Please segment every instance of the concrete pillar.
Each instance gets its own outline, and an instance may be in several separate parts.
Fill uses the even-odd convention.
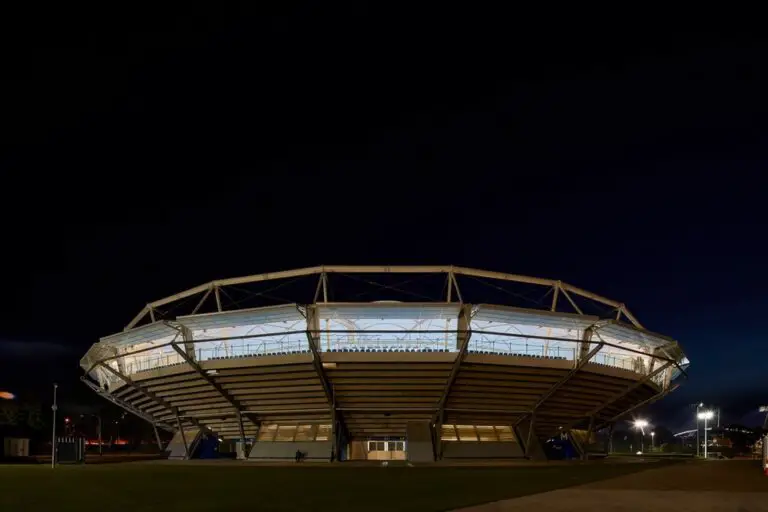
[[[434,452],[433,437],[431,423],[427,421],[421,422],[409,422],[406,426],[407,452],[407,457],[410,462],[434,462]]]

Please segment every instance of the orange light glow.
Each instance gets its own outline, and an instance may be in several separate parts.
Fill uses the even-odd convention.
[[[5,391],[0,391],[0,399],[12,400],[15,399],[15,395],[9,392]]]

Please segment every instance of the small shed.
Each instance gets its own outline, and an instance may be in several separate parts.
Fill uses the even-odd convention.
[[[3,441],[3,455],[6,457],[25,457],[29,456],[29,438],[18,438],[6,437]]]

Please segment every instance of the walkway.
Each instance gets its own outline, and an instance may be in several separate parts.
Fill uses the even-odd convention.
[[[747,512],[768,511],[768,478],[760,470],[759,463],[755,461],[692,461],[575,487],[462,509],[460,512],[506,512],[535,510],[544,512],[567,511],[648,511],[693,512],[724,511]]]

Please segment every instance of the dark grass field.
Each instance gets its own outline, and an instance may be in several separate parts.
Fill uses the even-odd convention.
[[[135,462],[120,464],[73,466],[61,466],[54,470],[46,466],[0,466],[0,511],[81,511],[138,512],[154,510],[212,511],[237,511],[241,510],[292,511],[325,510],[337,512],[356,511],[442,511],[607,479],[670,464],[666,462],[618,464],[611,463],[512,467],[382,467],[326,466],[278,467],[216,464],[210,465]]]

